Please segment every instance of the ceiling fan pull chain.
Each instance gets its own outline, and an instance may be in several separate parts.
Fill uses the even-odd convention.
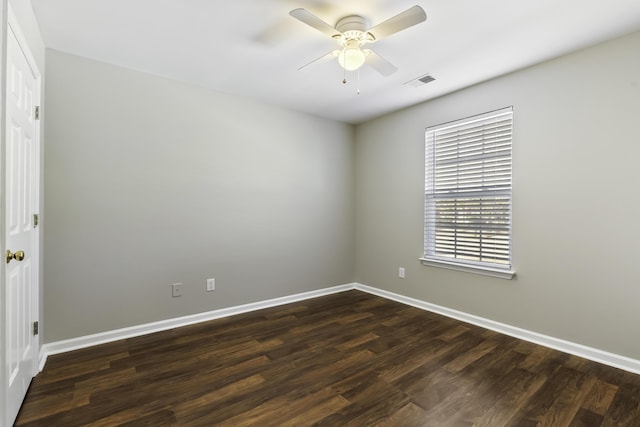
[[[343,79],[342,83],[345,84],[347,83],[346,76],[346,70],[347,69],[343,68]]]
[[[357,72],[357,87],[356,94],[359,95],[360,93],[359,85],[360,83],[360,70],[358,67]]]

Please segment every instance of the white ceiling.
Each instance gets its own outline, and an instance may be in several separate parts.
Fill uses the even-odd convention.
[[[640,29],[640,0],[287,0],[31,0],[46,47],[178,80],[349,123],[358,123],[569,52]],[[427,14],[427,21],[375,43],[370,47],[400,69],[394,74],[385,78],[366,65],[360,71],[360,95],[356,94],[356,75],[347,74],[348,84],[342,85],[343,71],[335,61],[315,64],[298,72],[300,66],[334,49],[335,41],[289,16],[290,9],[303,7],[332,25],[344,15],[361,14],[374,25],[416,4],[422,6]],[[436,81],[417,88],[403,84],[428,72]]]

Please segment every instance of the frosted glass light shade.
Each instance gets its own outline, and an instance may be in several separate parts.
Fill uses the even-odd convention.
[[[365,54],[360,48],[360,46],[357,40],[348,40],[344,47],[340,52],[338,56],[338,61],[341,66],[348,71],[356,70],[364,64],[365,60]]]

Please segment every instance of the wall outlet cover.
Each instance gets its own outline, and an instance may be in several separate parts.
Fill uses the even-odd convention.
[[[183,284],[181,283],[176,283],[172,285],[172,297],[178,297],[182,296],[183,292]]]

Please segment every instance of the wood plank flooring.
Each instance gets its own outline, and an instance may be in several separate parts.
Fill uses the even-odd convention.
[[[16,426],[372,426],[640,426],[640,376],[626,372],[357,291],[351,291],[52,356],[41,373],[33,381],[17,421]]]

